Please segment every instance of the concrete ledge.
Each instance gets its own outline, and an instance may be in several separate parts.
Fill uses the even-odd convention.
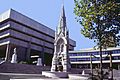
[[[9,79],[12,80],[70,80],[68,79]],[[73,80],[74,80],[74,79],[73,78]]]
[[[46,71],[42,71],[42,75],[53,78],[68,78],[68,72],[54,72]]]
[[[82,80],[86,80],[90,77],[89,76],[88,74],[84,75],[78,74],[69,74],[68,77],[69,75],[69,79],[73,79],[77,80],[76,79]]]

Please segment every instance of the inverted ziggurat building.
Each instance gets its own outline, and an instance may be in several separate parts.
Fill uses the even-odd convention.
[[[0,59],[5,59],[6,61],[10,61],[13,53],[14,48],[18,49],[17,50],[17,60],[18,62],[23,61],[29,61],[33,62],[37,61],[37,58],[42,58],[42,63],[47,65],[51,65],[53,55],[54,51],[54,47],[55,31],[44,25],[22,14],[12,9],[9,9],[9,10],[5,12],[0,15]],[[69,56],[72,69],[73,68],[89,69],[90,67],[90,56],[91,54],[95,56],[92,58],[93,67],[99,67],[100,61],[99,50],[94,50],[93,48],[89,49],[85,49],[76,51],[74,51],[74,47],[76,46],[76,42],[71,39],[69,39]],[[110,63],[109,54],[113,54],[112,55],[113,68],[118,69],[120,68],[120,48],[118,47],[116,48],[109,48],[105,50],[103,50],[103,68],[108,68]]]
[[[9,9],[9,10],[0,15],[0,57],[1,59],[5,59],[6,61],[10,61],[15,47],[17,50],[17,60],[18,62],[25,61],[33,62],[37,61],[37,58],[42,58],[42,63],[46,65],[51,65],[51,62],[54,50],[54,45],[55,31],[44,25],[22,14],[12,9]],[[74,48],[76,45],[75,41],[74,41],[71,39],[69,39],[70,44],[69,46],[69,50],[74,50]]]

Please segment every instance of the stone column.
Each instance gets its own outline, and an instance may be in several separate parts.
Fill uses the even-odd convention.
[[[69,58],[68,53],[68,45],[66,44],[64,44],[64,65],[63,72],[67,72],[69,69],[67,68],[70,68]]]
[[[52,63],[51,72],[53,72],[57,71],[57,53],[56,52],[57,46],[58,45],[54,44],[54,52],[52,60]]]
[[[5,61],[10,62],[11,58],[11,44],[7,44],[6,50],[6,54]]]

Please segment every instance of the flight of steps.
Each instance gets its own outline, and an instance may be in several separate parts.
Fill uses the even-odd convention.
[[[43,70],[44,71],[49,71],[50,69],[50,67],[48,66],[38,66],[34,65],[22,64],[17,64],[13,63],[15,64],[9,63],[2,63],[4,64],[0,64],[0,73],[18,73],[31,74],[41,74]]]
[[[35,78],[38,79],[36,78],[41,79],[45,79],[49,77],[44,76],[41,74],[43,70],[44,71],[49,71],[50,69],[50,67],[48,66],[38,66],[34,65],[22,64],[9,63],[5,62],[5,63],[0,64],[0,80],[4,80],[17,79],[29,79],[27,78],[31,79]]]
[[[48,77],[44,76],[40,74],[27,74],[13,73],[0,73],[0,80],[4,80],[17,79],[51,79]]]

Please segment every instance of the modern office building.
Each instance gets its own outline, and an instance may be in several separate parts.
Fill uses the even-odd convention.
[[[83,68],[87,69],[90,68],[90,64],[91,62],[90,57],[92,57],[92,64],[94,68],[97,67],[101,66],[100,65],[100,59],[99,50],[95,50],[92,48],[90,49],[85,49],[77,51],[69,51],[69,53],[71,64],[73,68],[80,68],[85,69]],[[118,69],[120,68],[120,47],[115,47],[117,48],[112,48],[104,49],[102,52],[103,56],[102,54],[103,59],[102,57],[103,63],[103,68],[107,68],[110,67],[110,54],[112,54],[112,56],[113,68]]]
[[[23,61],[36,61],[38,57],[40,57],[42,58],[42,62],[47,65],[50,65],[51,63],[52,56],[54,51],[54,45],[55,31],[44,25],[22,14],[12,9],[9,9],[9,10],[5,12],[0,15],[0,58],[5,58],[6,61],[10,61],[13,53],[13,49],[16,48],[17,48],[17,50],[18,62]],[[74,41],[71,39],[69,39],[69,44],[70,42],[69,49],[70,50],[74,50],[74,48],[76,45],[75,41]]]

